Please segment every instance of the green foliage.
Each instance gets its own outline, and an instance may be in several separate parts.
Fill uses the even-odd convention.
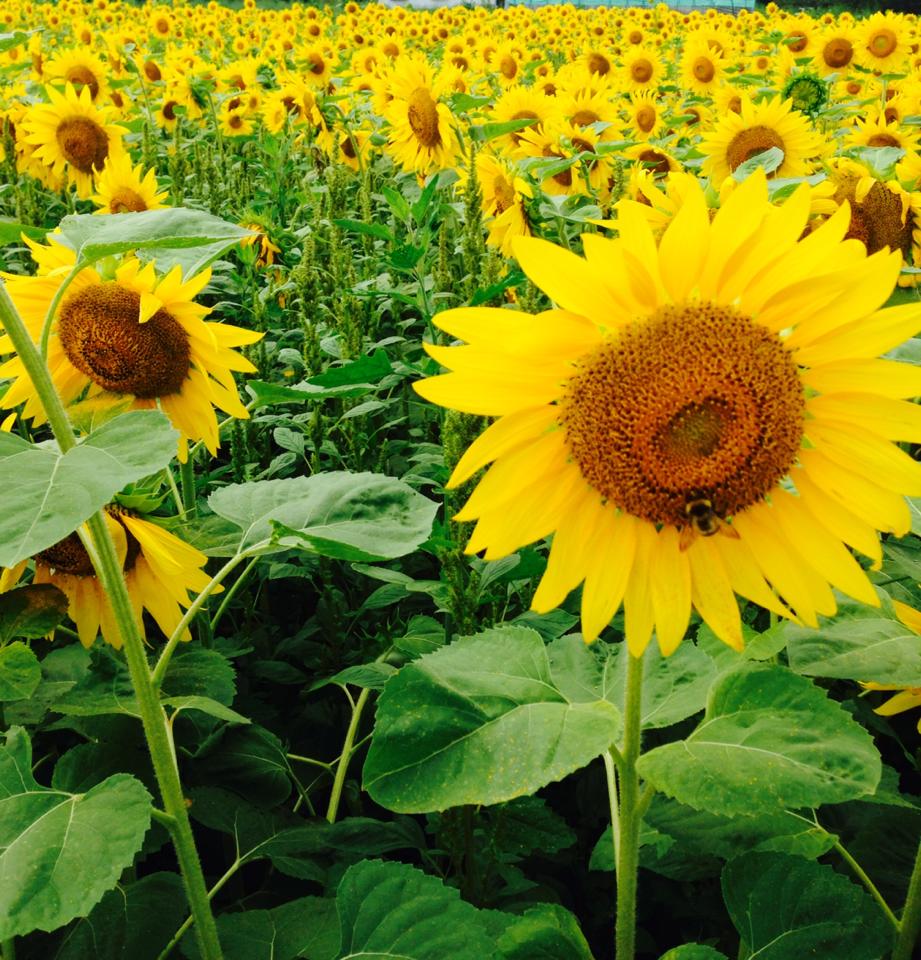
[[[401,812],[440,810],[466,803],[492,804],[526,794],[579,769],[603,752],[614,740],[620,730],[620,713],[611,703],[597,696],[563,693],[568,674],[564,666],[558,680],[540,635],[528,629],[506,627],[463,638],[406,666],[387,685],[381,697],[373,741],[364,769],[364,787],[378,803]]]
[[[41,787],[33,777],[31,744],[24,729],[16,727],[7,732],[6,744],[0,750],[0,940],[39,930],[51,931],[86,913],[114,886],[122,870],[131,863],[150,825],[151,796],[138,780],[123,774],[111,776],[82,795]]]

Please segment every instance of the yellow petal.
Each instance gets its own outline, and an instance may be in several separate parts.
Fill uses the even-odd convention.
[[[708,254],[709,234],[709,216],[702,192],[693,188],[688,193],[683,204],[663,235],[659,249],[660,267],[665,288],[674,303],[683,302],[697,284]]]
[[[652,604],[654,610],[656,635],[662,655],[669,656],[677,649],[687,629],[691,608],[691,574],[687,553],[679,548],[679,533],[674,526],[665,526],[657,535],[653,544],[651,564],[648,571]]]
[[[627,514],[619,514],[611,505],[602,508],[596,519],[596,526],[589,542],[588,561],[581,606],[583,635],[586,642],[593,642],[609,623],[621,604],[631,577],[636,568],[635,557],[639,528],[644,523]]]
[[[693,604],[705,622],[721,640],[740,652],[744,645],[742,633],[740,611],[716,541],[726,538],[718,535],[713,537],[696,537],[687,551],[691,574]]]
[[[652,559],[656,535],[655,526],[645,521],[636,521],[636,547],[635,558],[625,594],[624,600],[626,641],[631,654],[636,657],[642,656],[651,638],[655,617],[651,589],[651,579],[653,575]]]

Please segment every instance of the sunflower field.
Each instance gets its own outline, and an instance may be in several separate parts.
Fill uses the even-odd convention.
[[[416,11],[396,4],[7,2],[0,6],[0,960],[913,960],[921,947],[921,15],[896,13],[560,5],[458,6]]]

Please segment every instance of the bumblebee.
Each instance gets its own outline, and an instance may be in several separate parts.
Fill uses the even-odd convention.
[[[688,523],[680,530],[679,545],[680,550],[687,551],[696,536],[710,537],[720,532],[735,539],[739,539],[739,534],[717,514],[710,500],[702,497],[696,497],[688,500],[685,506],[685,515]]]

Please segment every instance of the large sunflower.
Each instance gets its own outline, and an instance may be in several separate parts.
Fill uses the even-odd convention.
[[[153,264],[127,259],[106,279],[94,268],[83,269],[71,283],[57,308],[48,349],[48,364],[60,396],[67,404],[86,392],[123,405],[127,396],[133,409],[160,407],[180,432],[179,455],[184,456],[185,440],[201,440],[213,454],[220,443],[214,406],[235,417],[245,418],[249,415],[239,398],[232,371],[253,372],[255,367],[232,348],[258,341],[262,334],[226,324],[203,321],[209,310],[193,301],[211,277],[209,269],[183,282],[178,265],[164,277],[156,277]],[[62,281],[75,262],[75,251],[53,242],[48,246],[29,243],[41,271],[34,278],[5,274],[6,287],[34,340],[38,340],[46,313]],[[4,409],[24,404],[23,416],[40,423],[44,418],[43,408],[18,355],[0,365],[0,377],[13,381],[0,403]],[[6,336],[0,337],[0,354],[11,352],[11,343]]]
[[[421,58],[404,57],[397,60],[387,81],[391,98],[384,109],[384,116],[390,126],[391,134],[387,149],[404,170],[425,174],[450,168],[459,152],[459,146],[450,108],[439,100],[447,91],[435,75],[433,66]]]
[[[774,175],[783,178],[803,176],[811,172],[813,165],[812,161],[827,147],[823,137],[814,131],[806,117],[793,109],[791,100],[784,101],[779,97],[758,104],[743,95],[740,114],[726,113],[711,132],[705,134],[698,148],[704,155],[703,172],[718,185],[746,161],[772,148],[783,150],[783,161]]]
[[[51,170],[52,174],[58,176],[66,172],[70,180],[76,185],[78,196],[85,199],[91,195],[93,175],[101,171],[108,157],[123,153],[122,139],[125,129],[109,122],[108,108],[98,109],[93,103],[90,87],[84,84],[78,96],[72,84],[67,83],[63,94],[49,86],[45,89],[51,103],[34,105],[28,112],[23,122],[24,142],[34,147],[33,157]]]
[[[166,636],[170,636],[182,618],[182,608],[190,605],[189,593],[198,594],[210,581],[203,568],[207,560],[205,555],[157,525],[117,506],[107,507],[106,518],[123,570],[128,591],[139,627],[143,633],[143,612],[148,612]],[[91,647],[101,629],[104,640],[116,647],[121,647],[121,639],[104,589],[96,575],[90,559],[76,532],[31,558],[35,569],[33,583],[51,583],[65,593],[69,602],[68,613],[84,646]],[[0,592],[10,588],[19,580],[29,561],[24,562],[0,574]],[[187,630],[184,639],[190,638]]]
[[[585,259],[542,240],[519,238],[514,249],[524,271],[559,306],[539,315],[487,308],[461,308],[436,315],[434,323],[467,346],[428,346],[431,356],[454,372],[417,383],[419,394],[448,408],[501,418],[468,448],[449,481],[454,487],[493,462],[456,519],[477,521],[466,551],[494,560],[554,533],[548,566],[532,602],[538,613],[552,610],[581,582],[583,635],[596,638],[624,602],[628,648],[638,656],[655,632],[665,655],[679,646],[694,607],[718,636],[737,649],[743,644],[736,594],[811,625],[837,609],[832,586],[866,603],[877,604],[876,592],[845,543],[876,561],[881,557],[877,530],[906,534],[911,521],[904,496],[921,494],[921,466],[891,441],[921,439],[921,408],[902,399],[921,394],[921,369],[877,358],[921,328],[921,304],[881,309],[896,282],[901,260],[899,253],[868,254],[859,242],[843,239],[849,223],[846,208],[802,239],[810,210],[810,191],[800,188],[781,208],[769,204],[766,178],[759,172],[738,187],[711,221],[701,186],[689,190],[658,246],[646,218],[629,207],[620,211],[618,240],[584,234]]]

